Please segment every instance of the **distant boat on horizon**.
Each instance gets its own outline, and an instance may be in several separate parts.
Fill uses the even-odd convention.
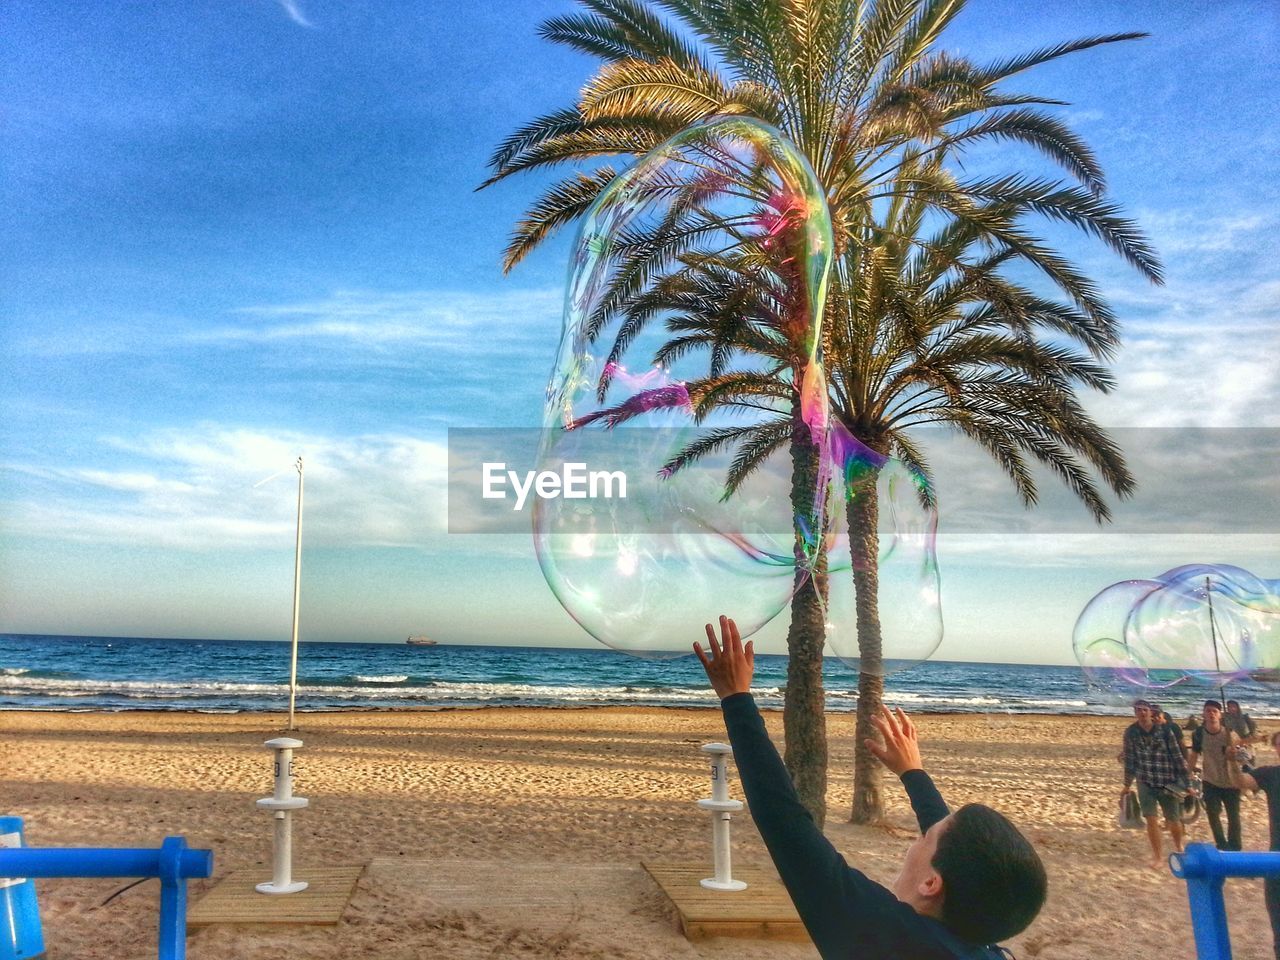
[[[411,636],[405,641],[407,645],[416,646],[432,646],[437,645],[437,641],[430,639],[425,636]]]

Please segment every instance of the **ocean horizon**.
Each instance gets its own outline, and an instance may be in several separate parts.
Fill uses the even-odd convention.
[[[504,707],[564,708],[614,706],[712,708],[718,705],[695,658],[645,659],[607,649],[462,645],[411,646],[406,644],[304,641],[299,644],[297,707],[299,712]],[[214,713],[273,712],[288,709],[289,643],[281,641],[0,634],[0,710],[64,711],[181,710]],[[948,713],[1128,715],[1127,698],[1102,696],[1088,685],[1078,666],[961,662],[929,660],[888,676],[885,701],[915,713]],[[783,703],[787,657],[757,655],[754,694],[763,708],[780,708]],[[839,660],[828,656],[824,670],[828,711],[855,711],[857,675]],[[1250,682],[1231,685],[1229,693],[1256,717],[1280,717],[1280,690]],[[1176,719],[1197,711],[1204,698],[1218,691],[1186,684],[1152,693]]]

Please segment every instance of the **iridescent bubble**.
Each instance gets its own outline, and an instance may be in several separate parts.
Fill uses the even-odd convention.
[[[556,597],[582,627],[610,647],[639,655],[681,655],[699,635],[700,624],[730,611],[746,635],[782,611],[813,562],[825,523],[821,464],[827,421],[827,389],[820,356],[821,311],[833,245],[825,199],[804,157],[772,127],[746,118],[723,118],[683,131],[615,179],[584,217],[570,270],[561,343],[548,387],[538,469],[562,475],[570,463],[627,476],[627,496],[538,499],[534,505],[534,540],[539,563]],[[792,464],[796,459],[810,468],[809,483],[793,487]],[[676,232],[684,239],[674,247],[656,245],[654,236]]]
[[[1148,697],[1152,686],[1147,668],[1123,642],[1108,638],[1100,638],[1086,645],[1077,654],[1088,686],[1095,695],[1115,706],[1128,707],[1135,699]]]
[[[932,656],[942,641],[943,627],[940,602],[940,575],[936,557],[937,516],[926,479],[898,460],[877,454],[834,425],[830,444],[836,491],[845,491],[830,512],[829,561],[826,613],[828,647],[843,661],[856,670],[885,676],[911,667]]]
[[[1125,632],[1131,612],[1148,595],[1162,586],[1157,580],[1127,580],[1110,585],[1092,598],[1082,611],[1075,624],[1072,638],[1073,650],[1078,661],[1084,663],[1086,650],[1099,641],[1106,641],[1129,647]]]
[[[1133,646],[1150,662],[1185,672],[1190,678],[1210,687],[1218,687],[1257,675],[1261,679],[1280,666],[1276,627],[1280,612],[1280,599],[1274,582],[1268,582],[1237,566],[1193,564],[1175,568],[1156,578],[1162,585],[1134,607],[1129,624]]]
[[[1120,644],[1129,660],[1144,667],[1140,678],[1132,683],[1135,689],[1179,685],[1198,695],[1215,693],[1232,684],[1253,681],[1280,683],[1280,582],[1265,580],[1237,566],[1193,564],[1174,568],[1150,580],[1127,581],[1107,587],[1088,604],[1076,624],[1072,646],[1087,674],[1090,669],[1090,653],[1103,641]]]

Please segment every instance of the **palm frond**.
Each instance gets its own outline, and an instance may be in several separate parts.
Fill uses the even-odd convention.
[[[923,509],[936,509],[937,503],[933,474],[930,465],[915,441],[901,431],[895,431],[890,435],[891,453],[911,471],[924,480],[916,486],[918,500]]]
[[[642,156],[650,151],[675,131],[668,126],[655,123],[641,123],[618,121],[596,121],[584,123],[576,129],[532,143],[512,156],[503,167],[481,186],[487,186],[512,174],[537,167],[549,167],[572,161],[579,161],[607,156]]]
[[[738,451],[729,468],[723,500],[728,500],[734,495],[746,480],[767,462],[769,458],[789,444],[792,436],[793,424],[789,415],[762,424],[738,446]]]
[[[640,59],[653,61],[668,59],[687,64],[702,64],[696,50],[685,42],[644,4],[635,0],[581,0],[593,14],[559,17],[546,20],[540,30],[540,36],[609,61]]]
[[[1118,206],[1081,188],[1065,186],[1057,182],[1016,176],[1007,176],[960,183],[957,189],[969,198],[990,201],[994,204],[1031,210],[1047,218],[1065,222],[1101,240],[1154,283],[1162,282],[1162,269],[1158,256],[1134,221],[1120,215]]]
[[[545,140],[581,130],[584,122],[577,108],[553,112],[533,120],[503,140],[489,159],[488,166],[496,171],[502,171],[513,158]],[[500,178],[501,173],[485,181],[480,187],[487,186]]]
[[[666,59],[655,62],[630,60],[606,64],[582,90],[579,108],[587,120],[626,118],[644,116],[687,126],[714,114],[733,100],[732,94],[717,75],[699,66],[684,65]]]
[[[561,227],[576,220],[583,215],[616,177],[616,172],[610,167],[602,167],[590,175],[579,173],[565,179],[549,188],[519,221],[504,254],[503,271],[508,273],[540,242]]]
[[[901,39],[886,65],[885,74],[886,80],[892,83],[900,82],[907,73],[923,60],[932,49],[941,35],[963,8],[965,0],[932,0],[923,5],[915,14],[903,32]]]
[[[708,430],[687,444],[671,458],[662,465],[661,475],[668,477],[707,457],[733,447],[750,438],[761,429],[768,429],[766,424],[749,424]]]
[[[1039,49],[1026,54],[996,62],[986,67],[983,72],[993,83],[1039,65],[1073,53],[1113,43],[1145,38],[1149,34],[1142,32],[1127,32],[1117,34],[1101,35],[1063,43]]]
[[[947,137],[948,146],[961,145],[972,141],[993,140],[1008,140],[1027,144],[1037,149],[1064,168],[1092,191],[1096,197],[1105,189],[1104,174],[1096,156],[1086,143],[1061,122],[1041,112],[1030,110],[1014,110],[988,117]]]

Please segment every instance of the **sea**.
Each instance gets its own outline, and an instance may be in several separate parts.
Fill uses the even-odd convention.
[[[464,645],[415,646],[384,643],[301,642],[298,656],[296,709],[302,711],[618,706],[715,708],[717,704],[696,658],[646,659],[600,647],[593,649]],[[218,713],[288,709],[290,653],[289,642],[0,634],[0,710],[79,711],[178,710]],[[886,702],[916,713],[1011,713],[1127,715],[1129,694],[1108,696],[1089,686],[1079,667],[930,661],[894,672],[886,679]],[[754,691],[762,707],[781,707],[785,690],[786,656],[757,655]],[[825,663],[827,708],[835,713],[856,710],[857,674],[833,657]],[[1227,692],[1255,717],[1280,717],[1280,689],[1250,682],[1231,686]],[[1197,711],[1208,692],[1201,687],[1161,690],[1159,700],[1171,715],[1180,718]]]

